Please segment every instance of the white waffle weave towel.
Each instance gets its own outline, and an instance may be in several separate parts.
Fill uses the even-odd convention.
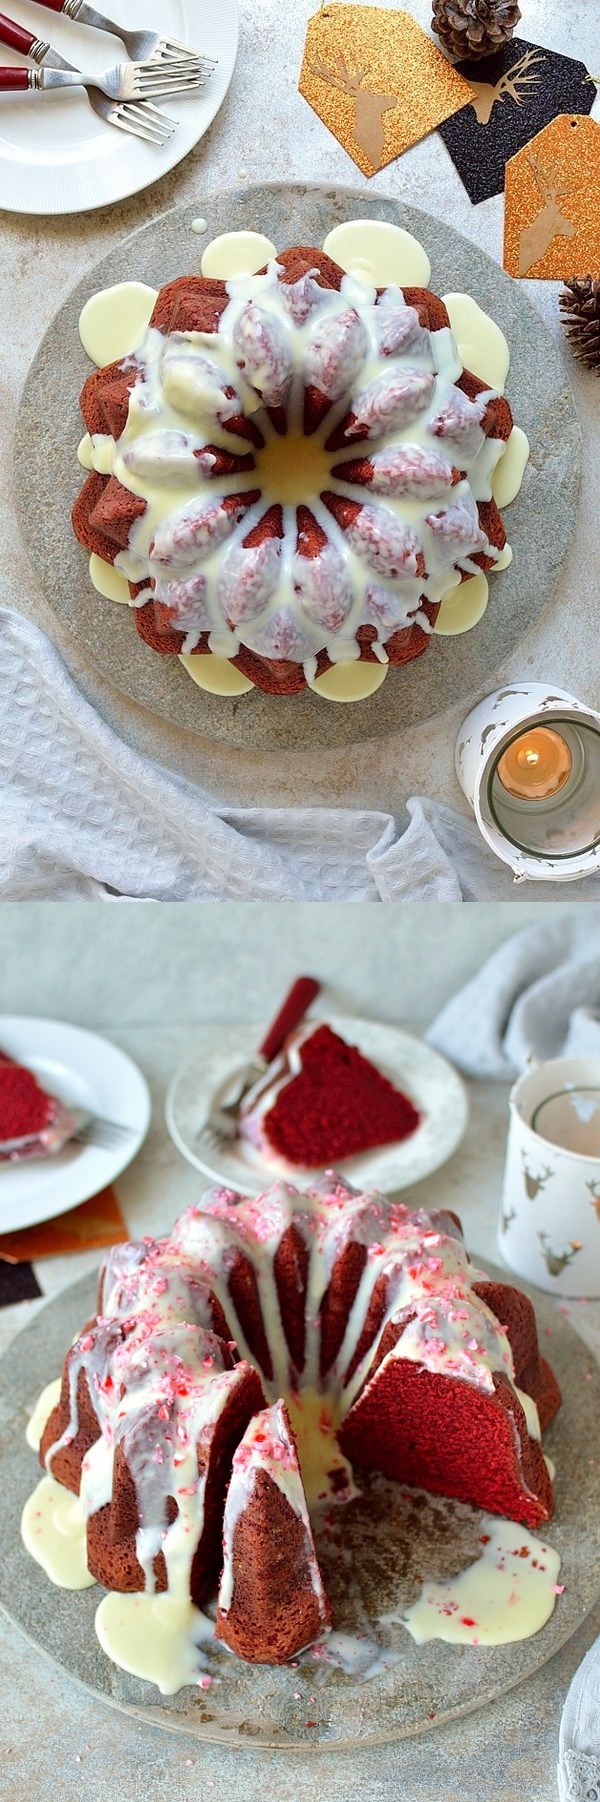
[[[131,749],[85,700],[48,637],[25,618],[0,607],[0,899],[148,899],[160,901],[192,900],[453,901],[564,896],[558,884],[514,888],[510,871],[488,851],[473,820],[420,797],[412,798],[401,821],[386,812],[315,808],[225,808],[198,787]],[[577,898],[600,896],[600,875],[579,886]]]
[[[600,1638],[595,1642],[573,1678],[562,1715],[559,1740],[558,1783],[560,1802],[600,1802]]]

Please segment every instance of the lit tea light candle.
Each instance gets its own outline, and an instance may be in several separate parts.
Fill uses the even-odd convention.
[[[500,757],[497,767],[497,776],[504,789],[511,795],[525,800],[536,801],[550,798],[559,793],[568,781],[573,767],[572,753],[566,741],[559,732],[549,727],[539,726],[515,738]]]
[[[456,746],[456,771],[461,787],[474,812],[480,831],[494,853],[511,866],[515,880],[571,881],[600,870],[600,714],[565,692],[537,683],[525,683],[497,690],[476,705],[463,723]]]

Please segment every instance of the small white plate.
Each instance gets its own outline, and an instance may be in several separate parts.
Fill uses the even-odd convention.
[[[90,1146],[66,1145],[61,1152],[49,1159],[0,1164],[0,1233],[15,1231],[60,1215],[91,1197],[117,1178],[136,1155],[146,1135],[150,1120],[151,1105],[147,1083],[138,1068],[120,1048],[90,1032],[59,1021],[17,1016],[0,1016],[0,1049],[32,1070],[43,1085],[67,1105],[82,1107],[97,1116],[132,1128],[132,1136],[110,1151]]]
[[[341,1161],[337,1167],[350,1182],[363,1190],[374,1188],[388,1194],[421,1180],[449,1159],[464,1136],[468,1115],[467,1095],[461,1079],[451,1065],[424,1043],[397,1027],[349,1016],[327,1016],[331,1027],[368,1057],[395,1085],[409,1095],[423,1117],[416,1131],[406,1140]],[[198,1146],[198,1132],[202,1129],[211,1100],[247,1057],[252,1057],[261,1038],[260,1028],[246,1026],[215,1028],[211,1049],[193,1057],[173,1078],[167,1095],[166,1120],[171,1137],[184,1157],[213,1180],[239,1190],[257,1193],[282,1176],[300,1186],[312,1182],[319,1173],[287,1165],[283,1160],[264,1162],[254,1147],[244,1140],[233,1140],[222,1153],[211,1153]]]
[[[201,8],[192,0],[111,0],[105,9],[131,29],[153,28],[218,60],[205,88],[188,97],[177,96],[161,99],[158,104],[179,123],[164,148],[156,148],[107,123],[93,112],[82,89],[41,94],[0,94],[0,207],[12,212],[49,216],[81,212],[113,204],[144,189],[176,166],[201,139],[219,110],[227,92],[235,65],[238,42],[238,0],[205,0]],[[65,58],[86,73],[99,72],[127,58],[120,38],[76,23],[25,0],[10,0],[9,15],[57,49]],[[23,58],[0,44],[0,64],[25,66]]]

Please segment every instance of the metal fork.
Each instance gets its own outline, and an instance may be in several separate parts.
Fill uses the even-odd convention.
[[[121,39],[125,46],[129,58],[134,61],[166,61],[188,56],[195,57],[197,53],[177,41],[154,31],[139,29],[134,31],[128,30],[121,24],[116,23],[82,0],[60,0],[38,0],[39,4],[76,22],[109,32]],[[203,61],[214,66],[214,59],[204,57]]]
[[[135,1129],[94,1115],[84,1109],[70,1109],[76,1128],[67,1141],[63,1141],[57,1149],[62,1150],[64,1143],[73,1143],[105,1150],[116,1150],[129,1138],[135,1134]],[[0,1141],[0,1155],[4,1156],[24,1149],[38,1138],[38,1134],[30,1134],[14,1139]],[[50,1151],[40,1155],[47,1156],[57,1155]]]
[[[267,1070],[268,1065],[281,1049],[288,1034],[298,1026],[320,990],[320,984],[311,977],[299,977],[292,986],[255,1056],[233,1073],[222,1094],[211,1103],[207,1117],[198,1134],[198,1139],[211,1150],[220,1150],[227,1141],[236,1138],[239,1113],[243,1101]]]
[[[188,72],[167,77],[166,72],[157,66],[124,63],[90,76],[76,70],[72,72],[48,67],[17,71],[18,75],[27,79],[16,82],[8,79],[5,86],[27,88],[33,92],[69,87],[99,88],[109,99],[127,102],[156,98],[170,94],[190,92],[205,84],[199,73],[193,72],[196,66],[188,63],[169,64],[169,69]],[[10,72],[3,70],[2,77]],[[4,81],[0,81],[0,87],[4,86]]]
[[[91,108],[108,123],[158,146],[166,142],[176,128],[177,122],[150,101],[128,102],[115,102],[103,94],[97,86],[85,89]],[[0,40],[44,67],[77,74],[72,65],[48,44],[0,12]],[[29,87],[29,71],[17,68],[5,72],[5,90]]]

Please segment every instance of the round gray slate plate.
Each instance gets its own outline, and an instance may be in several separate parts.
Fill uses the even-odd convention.
[[[331,747],[384,736],[482,692],[548,599],[573,536],[580,467],[580,431],[562,361],[549,333],[519,287],[493,261],[445,222],[390,198],[348,188],[273,183],[202,198],[196,206],[171,211],[128,238],[90,271],[58,312],[37,353],[26,380],[16,433],[16,494],[22,532],[49,604],[102,677],[137,703],[178,726],[245,749],[269,750]],[[308,690],[287,699],[251,691],[237,699],[217,698],[198,689],[175,657],[157,655],[139,639],[130,612],[100,597],[90,584],[86,554],[73,538],[68,516],[84,475],[75,456],[82,429],[77,397],[91,367],[78,338],[78,319],[83,304],[96,290],[133,277],[157,287],[179,275],[198,272],[203,243],[220,232],[250,226],[266,233],[279,248],[296,243],[320,245],[337,222],[357,216],[391,219],[423,241],[431,261],[434,292],[467,289],[499,323],[510,343],[512,364],[507,391],[516,420],[530,438],[531,458],[521,494],[507,516],[514,563],[491,583],[490,604],[480,625],[464,637],[434,640],[425,657],[390,673],[377,694],[355,705],[330,704]],[[193,234],[190,225],[200,209],[208,224],[206,239]]]
[[[545,1296],[533,1294],[539,1326],[552,1325],[552,1339],[544,1339],[563,1390],[563,1406],[544,1443],[556,1463],[556,1513],[548,1537],[561,1556],[564,1591],[547,1626],[534,1638],[505,1647],[477,1648],[435,1642],[417,1647],[400,1625],[383,1630],[399,1653],[394,1667],[365,1681],[305,1655],[296,1669],[250,1666],[224,1652],[214,1654],[215,1683],[209,1691],[187,1688],[173,1698],[160,1698],[157,1689],[122,1672],[103,1655],[94,1631],[94,1615],[102,1591],[96,1587],[74,1594],[55,1588],[24,1550],[19,1533],[20,1510],[38,1480],[39,1467],[23,1436],[26,1420],[43,1386],[61,1367],[66,1345],[94,1311],[95,1279],[89,1275],[46,1305],[0,1360],[0,1461],[3,1474],[4,1524],[0,1582],[0,1602],[21,1630],[88,1690],[139,1718],[195,1737],[243,1745],[334,1749],[342,1745],[378,1743],[414,1735],[479,1708],[533,1674],[574,1633],[600,1593],[600,1502],[594,1457],[600,1404],[600,1370],[578,1336]],[[401,1612],[419,1592],[421,1578],[450,1576],[476,1556],[480,1513],[463,1505],[428,1496],[361,1473],[365,1501],[339,1510],[343,1555],[321,1539],[317,1546],[337,1629],[377,1638],[379,1616]],[[506,1281],[506,1274],[486,1265],[490,1274]]]

